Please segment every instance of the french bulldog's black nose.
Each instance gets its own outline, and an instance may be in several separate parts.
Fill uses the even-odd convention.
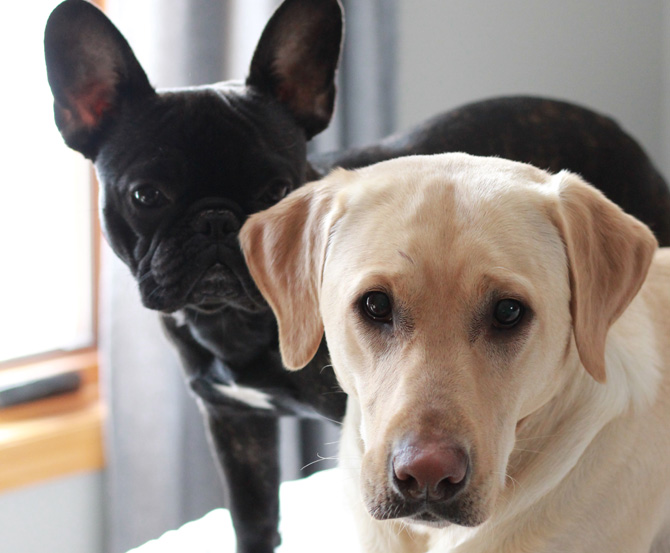
[[[437,441],[414,438],[403,440],[395,449],[392,457],[391,468],[391,476],[395,489],[399,491],[404,498],[411,501],[423,500],[437,502],[447,501],[456,495],[466,484],[469,470],[469,457],[464,449],[456,443],[449,440],[441,440]]]
[[[191,225],[194,231],[209,238],[220,239],[227,237],[232,233],[238,232],[241,226],[239,219],[229,210],[220,208],[204,209],[196,214],[191,220]]]

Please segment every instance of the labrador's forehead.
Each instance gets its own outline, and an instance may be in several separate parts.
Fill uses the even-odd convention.
[[[347,267],[384,272],[402,272],[413,264],[420,264],[424,271],[434,272],[436,280],[450,273],[458,274],[489,273],[498,266],[527,275],[544,273],[543,265],[550,265],[552,271],[559,270],[564,262],[560,237],[547,213],[547,192],[542,189],[544,185],[517,171],[477,171],[470,167],[465,171],[442,170],[439,166],[426,169],[422,166],[404,167],[400,164],[395,171],[369,172],[360,178],[333,235],[331,255],[341,259]],[[550,251],[554,259],[544,259],[544,251]]]
[[[518,171],[476,171],[470,165],[467,170],[458,170],[429,163],[427,168],[422,165],[406,166],[401,164],[396,171],[381,170],[362,173],[347,199],[340,227],[344,231],[359,237],[395,243],[405,240],[411,241],[423,237],[441,244],[469,233],[480,236],[491,233],[496,236],[504,235],[505,240],[516,240],[515,235],[522,235],[550,224],[547,214],[547,186]]]

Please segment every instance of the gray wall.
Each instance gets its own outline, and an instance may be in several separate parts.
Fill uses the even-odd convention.
[[[570,100],[612,116],[642,143],[658,166],[666,175],[670,174],[670,166],[666,153],[670,145],[670,1],[661,0],[398,0],[399,10],[399,125],[403,128],[440,110],[490,96],[525,93]]]

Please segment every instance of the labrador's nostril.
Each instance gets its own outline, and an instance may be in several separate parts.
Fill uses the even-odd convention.
[[[407,498],[415,500],[422,499],[437,501],[444,501],[450,499],[464,486],[469,466],[468,457],[466,453],[462,448],[449,443],[413,441],[405,444],[396,449],[392,459],[392,476],[396,489]]]

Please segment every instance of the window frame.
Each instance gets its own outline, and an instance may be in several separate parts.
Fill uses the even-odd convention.
[[[97,349],[91,349],[38,363],[32,363],[12,369],[7,369],[7,375],[19,370],[28,377],[76,372],[81,376],[82,384],[75,392],[38,400],[28,403],[0,409],[0,492],[39,482],[44,480],[78,472],[103,469],[104,465],[103,441],[102,430],[104,418],[104,408],[99,396],[98,365]]]
[[[100,221],[97,215],[99,187],[93,167],[89,164],[89,178],[91,209],[91,252],[92,336],[91,343],[84,347],[68,351],[51,351],[19,359],[0,362],[0,381],[32,380],[39,377],[75,372],[80,376],[81,384],[76,391],[0,409],[0,492],[83,471],[102,470],[105,465],[102,431],[106,412],[99,392],[99,354],[98,350],[101,232]],[[90,0],[104,11],[105,0]]]
[[[38,378],[73,372],[79,375],[81,384],[76,391],[0,409],[0,492],[77,472],[104,469],[103,435],[104,409],[99,390],[99,362],[98,343],[101,230],[97,215],[98,185],[92,165],[89,172],[89,184],[91,188],[92,276],[92,342],[85,347],[70,351],[52,351],[0,364],[0,384],[9,381],[30,381]]]

